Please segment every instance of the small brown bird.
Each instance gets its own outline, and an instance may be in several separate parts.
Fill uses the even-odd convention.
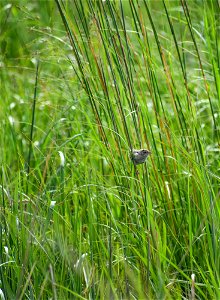
[[[131,158],[134,164],[136,165],[144,163],[147,158],[151,153],[149,150],[143,149],[139,149],[141,150],[132,150]]]

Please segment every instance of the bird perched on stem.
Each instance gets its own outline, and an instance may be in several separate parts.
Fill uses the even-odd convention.
[[[141,150],[132,150],[131,158],[135,166],[136,165],[144,163],[147,158],[151,153],[149,150],[143,149],[139,149]]]

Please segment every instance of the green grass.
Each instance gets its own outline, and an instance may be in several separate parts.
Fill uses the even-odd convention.
[[[220,141],[220,92],[219,1],[204,1],[90,1],[11,1],[2,0],[0,4],[0,54],[1,80],[0,139],[1,185],[0,236],[0,299],[220,299],[219,277],[220,261],[219,255],[220,213],[220,165],[219,161]],[[133,166],[130,156],[131,149],[148,148],[153,153],[143,165]],[[195,289],[190,277],[195,273]]]

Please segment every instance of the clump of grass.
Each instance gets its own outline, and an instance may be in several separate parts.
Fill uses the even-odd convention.
[[[1,11],[4,38],[1,42],[1,78],[4,83],[2,93],[5,100],[2,107],[0,125],[5,134],[1,136],[1,241],[0,245],[1,283],[0,287],[5,298],[30,299],[50,298],[59,299],[77,298],[82,299],[129,299],[198,298],[203,299],[219,297],[219,240],[219,100],[219,51],[217,42],[218,30],[218,3],[204,1],[200,6],[196,2],[142,1],[137,3],[132,1],[77,1],[73,3],[56,0],[55,2],[29,3],[9,5],[3,1]],[[146,163],[135,167],[130,158],[130,151],[140,148],[150,149],[152,153]],[[17,25],[13,24],[14,17],[23,21]],[[191,277],[191,273],[196,275],[196,284]]]

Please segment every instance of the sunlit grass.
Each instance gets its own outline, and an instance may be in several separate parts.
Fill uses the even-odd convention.
[[[1,91],[2,103],[0,112],[2,133],[0,146],[1,168],[1,199],[0,288],[6,299],[216,299],[220,298],[219,285],[219,150],[219,85],[219,46],[217,42],[219,10],[218,3],[213,1],[196,2],[158,1],[83,1],[57,1],[27,2],[1,3],[1,25],[3,35],[1,41]],[[152,153],[145,164],[134,166],[130,157],[132,149],[148,148]],[[195,286],[190,277],[195,273]]]

